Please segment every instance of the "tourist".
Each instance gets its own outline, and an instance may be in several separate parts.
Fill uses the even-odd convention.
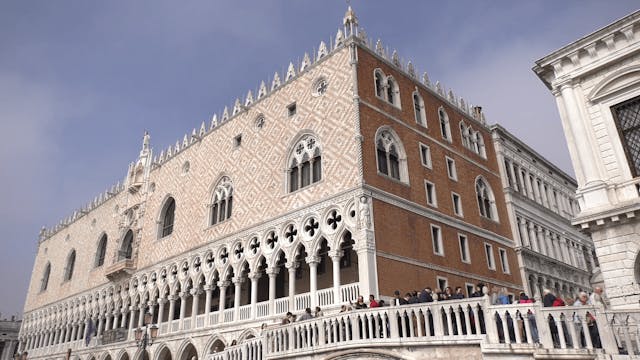
[[[407,303],[407,302],[404,298],[400,297],[400,293],[399,290],[395,290],[394,293],[394,302],[395,306],[406,305]]]
[[[383,307],[387,306],[384,300],[382,299],[381,298],[378,302],[379,307]]]
[[[294,316],[291,312],[287,312],[285,316],[282,320],[282,324],[287,324],[291,323],[295,321],[295,317]]]
[[[608,305],[608,301],[606,298],[602,288],[597,286],[598,287],[595,287],[593,292],[590,297],[590,301],[591,305],[600,306],[601,306],[605,309],[607,309]]]
[[[532,303],[534,302],[532,298],[531,300],[524,292],[520,292],[519,297],[518,303],[521,304],[528,303]]]
[[[465,296],[461,287],[457,286],[459,287],[456,287],[455,292],[451,297],[453,299],[464,299],[465,297]]]
[[[545,288],[543,291],[543,299],[542,299],[544,308],[545,307],[552,307],[554,302],[556,298],[555,296],[549,289]]]
[[[314,315],[315,318],[322,317],[324,315],[320,307],[316,305]]]
[[[421,291],[419,297],[419,301],[420,303],[433,302],[432,289],[429,287],[425,287],[423,291]]]
[[[435,293],[434,301],[435,300],[439,301],[443,300],[442,291],[440,288],[436,288]]]
[[[483,288],[484,290],[485,285],[481,282],[477,284],[477,285],[474,292],[472,293],[470,297],[480,297],[484,296]]]
[[[370,295],[369,298],[370,299],[369,308],[376,308],[380,306],[378,302],[375,300],[375,296],[374,295]]]
[[[304,313],[302,314],[298,317],[297,321],[303,321],[313,319],[313,316],[310,308],[306,308]]]
[[[447,286],[444,291],[442,295],[442,300],[448,300],[452,299],[453,291],[451,287],[449,286]]]
[[[353,306],[356,310],[361,309],[366,309],[367,307],[367,306],[364,302],[362,294],[357,297],[357,302],[354,304],[352,304]]]

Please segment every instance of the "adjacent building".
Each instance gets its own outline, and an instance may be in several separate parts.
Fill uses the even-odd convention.
[[[567,298],[576,298],[580,291],[590,291],[593,274],[598,273],[593,244],[590,238],[571,225],[571,219],[580,212],[575,196],[577,185],[572,177],[561,170],[500,125],[493,125],[491,129],[502,177],[502,183],[518,259],[519,271],[522,277],[524,287],[531,296],[541,296],[544,288],[550,289],[557,295]]]
[[[21,351],[28,351],[30,358],[50,359],[72,352],[71,357],[85,359],[180,359],[203,358],[230,346],[259,336],[261,324],[277,324],[288,310],[297,314],[320,305],[329,315],[359,295],[389,299],[394,292],[459,286],[469,295],[478,282],[515,294],[523,289],[512,237],[510,213],[505,201],[498,157],[481,111],[425,76],[418,76],[414,67],[358,31],[358,20],[350,8],[336,37],[279,74],[205,124],[165,150],[155,152],[146,133],[137,159],[128,168],[124,181],[98,197],[53,228],[41,232],[20,335]],[[136,346],[133,330],[144,325],[145,312],[159,328],[159,337],[144,351]],[[465,330],[471,332],[471,322],[480,317],[467,318]],[[474,325],[475,337],[480,338],[480,325]],[[458,316],[456,331],[463,330]]]
[[[638,308],[640,300],[640,224],[638,219],[640,204],[640,11],[637,11],[538,60],[533,69],[556,98],[578,183],[577,194],[580,210],[572,222],[592,236],[608,296],[613,307],[620,308]]]
[[[13,359],[14,355],[18,349],[18,337],[21,325],[21,320],[16,320],[16,318],[12,316],[10,320],[4,319],[0,321],[0,360],[8,360]]]

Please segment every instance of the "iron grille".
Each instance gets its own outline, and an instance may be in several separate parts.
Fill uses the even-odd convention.
[[[611,107],[616,124],[622,140],[623,146],[625,150],[631,171],[634,177],[640,176],[640,96]]]

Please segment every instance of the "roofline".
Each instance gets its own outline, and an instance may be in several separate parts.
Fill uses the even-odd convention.
[[[557,174],[568,180],[577,188],[577,183],[576,179],[568,174],[528,145],[500,124],[497,123],[489,126],[491,133],[495,131],[500,132],[507,137],[513,142],[517,144],[517,145],[536,157],[539,161],[543,163],[551,169]]]

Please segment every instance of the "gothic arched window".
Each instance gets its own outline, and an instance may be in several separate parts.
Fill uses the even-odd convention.
[[[210,224],[213,225],[224,221],[230,218],[232,214],[233,202],[233,185],[229,177],[224,176],[219,181],[214,190],[211,207]]]
[[[97,248],[95,262],[95,267],[103,266],[105,259],[107,244],[107,235],[103,234],[99,241]]]
[[[387,101],[392,104],[398,107],[400,107],[400,103],[399,88],[398,84],[392,76],[388,76],[386,80],[387,84]]]
[[[128,230],[123,240],[122,244],[118,253],[118,260],[132,259],[132,256],[133,238],[133,234],[132,230]]]
[[[161,213],[160,222],[160,238],[162,238],[172,234],[174,227],[175,213],[175,209],[176,205],[173,197],[169,197],[165,202],[163,209]]]
[[[41,286],[40,291],[44,291],[47,289],[50,275],[51,269],[51,264],[49,263],[46,264],[41,281]]]
[[[72,250],[67,258],[67,263],[65,268],[64,277],[64,281],[66,281],[71,280],[73,275],[75,264],[76,254],[75,250]]]
[[[493,193],[491,189],[483,178],[479,177],[476,181],[475,187],[476,187],[477,200],[479,208],[480,215],[489,219],[498,221],[497,210],[495,204],[495,199]]]
[[[377,96],[381,98],[384,98],[384,76],[380,70],[376,69],[374,73],[374,81],[376,97]]]
[[[425,108],[423,99],[416,90],[413,94],[414,110],[414,114],[416,122],[421,125],[427,127]]]
[[[389,129],[378,130],[376,137],[376,155],[378,172],[399,181],[408,182],[408,172],[406,168],[406,155],[403,147],[397,135]]]
[[[289,192],[293,192],[317,182],[322,179],[322,162],[321,149],[320,145],[314,136],[310,135],[305,135],[294,145],[293,150],[289,158],[288,167],[288,172]]]
[[[448,115],[447,114],[445,110],[441,107],[440,107],[438,111],[439,118],[441,130],[441,134],[443,138],[449,141],[451,141],[451,134]]]

